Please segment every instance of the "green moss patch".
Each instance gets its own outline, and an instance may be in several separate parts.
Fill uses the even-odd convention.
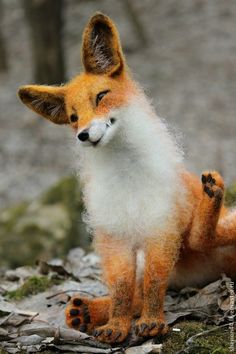
[[[30,295],[34,295],[43,292],[52,286],[59,283],[59,281],[54,279],[49,279],[48,277],[44,276],[39,276],[41,277],[35,276],[31,276],[33,277],[28,278],[25,282],[21,287],[14,291],[10,291],[6,294],[10,299],[19,300],[20,300]]]
[[[223,327],[223,328],[211,325],[207,325],[199,322],[193,321],[185,321],[173,326],[181,330],[178,332],[173,332],[172,329],[163,341],[163,354],[173,354],[178,352],[182,353],[197,354],[227,354],[231,352],[229,348],[230,344],[229,331],[227,327]],[[186,341],[191,337],[197,334],[202,332],[212,330],[210,329],[215,329],[214,331],[205,334],[197,338],[193,339],[191,345],[186,345]]]

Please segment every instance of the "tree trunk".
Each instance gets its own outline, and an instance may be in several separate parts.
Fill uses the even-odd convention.
[[[2,34],[2,26],[1,26],[3,15],[3,9],[2,0],[0,0],[0,72],[2,72],[7,71],[8,67],[7,56],[6,48],[4,38]]]
[[[139,40],[140,46],[146,47],[148,43],[148,38],[146,34],[143,26],[139,18],[137,11],[136,11],[134,6],[135,2],[133,2],[130,0],[123,0],[123,2],[126,14],[128,15],[129,19],[135,30],[137,36]]]
[[[26,16],[30,29],[31,41],[33,56],[34,79],[36,83],[45,84],[61,84],[65,79],[64,53],[62,48],[63,8],[63,0],[23,0],[24,8]]]

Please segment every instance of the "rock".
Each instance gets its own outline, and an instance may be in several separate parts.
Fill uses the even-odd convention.
[[[83,208],[78,180],[74,177],[67,177],[52,187],[41,196],[31,202],[22,202],[15,206],[3,210],[0,214],[0,267],[17,267],[23,264],[33,265],[37,259],[45,260],[65,255],[70,248],[78,246],[89,249],[89,238],[81,218],[81,214]]]

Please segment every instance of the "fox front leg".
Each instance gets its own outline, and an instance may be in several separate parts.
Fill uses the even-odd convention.
[[[109,237],[102,237],[96,243],[97,252],[100,253],[102,260],[102,264],[105,282],[108,286],[111,300],[109,312],[109,319],[106,325],[96,327],[93,334],[100,341],[109,343],[122,342],[127,336],[130,330],[133,311],[133,303],[135,284],[135,270],[136,266],[135,259],[135,252],[129,248],[125,241],[115,241]]]
[[[143,307],[140,319],[136,321],[135,330],[136,335],[144,337],[151,337],[160,334],[164,334],[169,330],[165,320],[164,311],[164,301],[169,277],[175,263],[177,257],[180,241],[180,237],[177,235],[168,235],[160,238],[148,240],[146,244],[145,255],[144,284],[143,282]]]

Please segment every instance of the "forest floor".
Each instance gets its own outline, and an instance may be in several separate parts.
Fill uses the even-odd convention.
[[[232,283],[230,279],[225,276],[201,289],[193,288],[185,288],[180,291],[168,291],[165,300],[165,312],[170,331],[164,338],[142,339],[138,338],[132,330],[126,341],[122,344],[111,346],[97,342],[95,338],[84,333],[67,328],[64,313],[67,302],[77,293],[83,296],[95,297],[107,294],[107,290],[101,282],[101,272],[99,258],[93,253],[86,254],[81,248],[75,248],[70,251],[64,260],[60,259],[54,259],[48,262],[40,261],[37,267],[20,267],[14,270],[6,270],[0,277],[0,353],[35,353],[42,352],[49,353],[53,352],[102,353],[115,353],[138,354],[152,353],[173,354],[187,353],[192,354],[229,354],[234,345],[233,336],[233,323],[230,315],[233,310]]]
[[[236,50],[235,40],[236,34],[235,18],[236,14],[236,2],[232,0],[223,1],[217,0],[195,0],[183,1],[167,0],[163,1],[147,0],[136,0],[133,4],[147,40],[144,44],[130,20],[123,1],[110,0],[88,1],[67,0],[65,10],[64,46],[68,78],[73,77],[80,69],[80,48],[82,31],[90,15],[99,10],[110,15],[117,23],[128,61],[136,79],[143,85],[161,116],[165,117],[184,146],[187,166],[199,175],[204,169],[219,169],[229,183],[236,180],[236,125],[235,120],[236,102],[235,98],[236,90]],[[30,199],[63,176],[69,175],[74,168],[73,155],[70,148],[73,143],[74,136],[68,129],[52,125],[40,119],[22,105],[16,97],[16,93],[19,86],[33,81],[32,76],[31,49],[29,43],[29,35],[25,20],[21,2],[17,0],[4,0],[4,14],[2,29],[6,40],[9,57],[9,72],[0,76],[1,85],[0,90],[0,205],[5,206],[16,200]]]

